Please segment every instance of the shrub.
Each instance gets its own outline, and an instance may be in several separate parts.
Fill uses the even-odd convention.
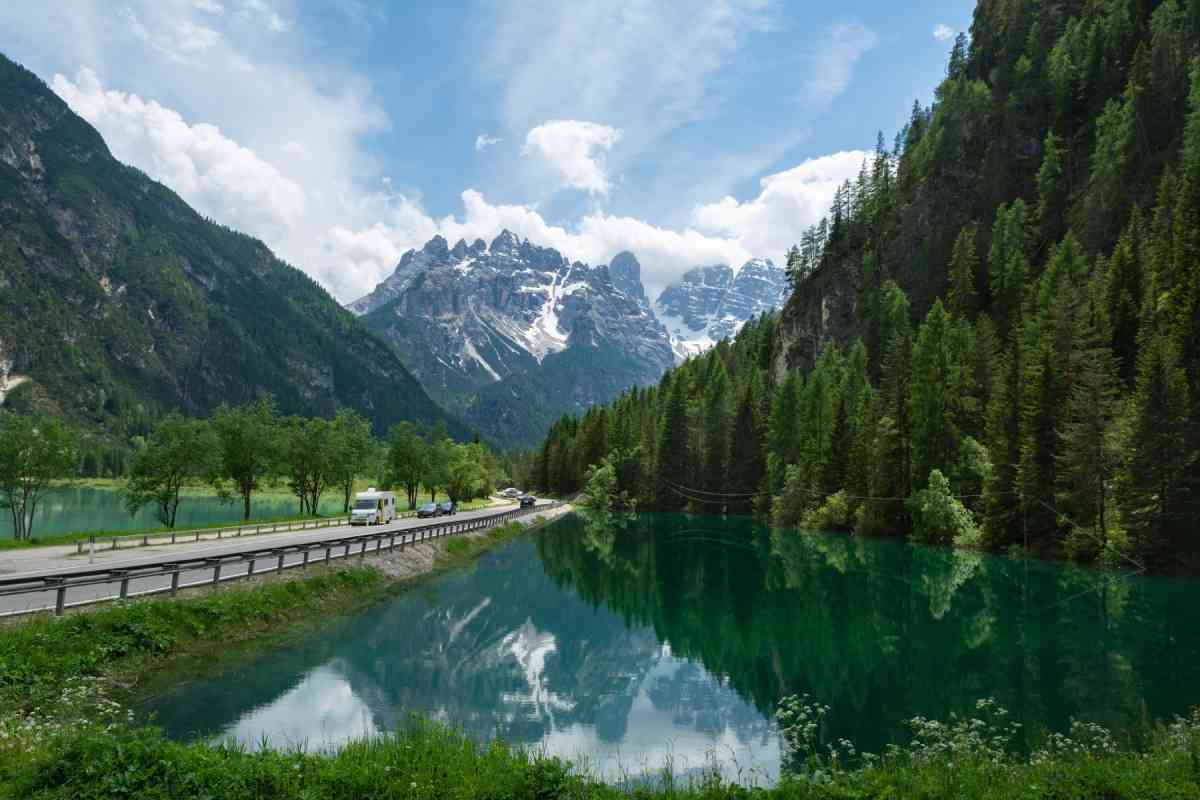
[[[916,541],[932,544],[953,544],[961,546],[974,546],[980,543],[980,531],[971,513],[951,491],[949,482],[940,470],[935,469],[930,472],[928,488],[916,493],[907,501],[913,524],[913,536]]]
[[[815,531],[848,531],[854,527],[855,518],[844,490],[827,497],[819,507],[804,514],[801,524],[803,528]]]

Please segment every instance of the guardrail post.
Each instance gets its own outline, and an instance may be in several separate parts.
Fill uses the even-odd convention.
[[[123,600],[127,598],[128,595],[129,579],[126,573],[121,572],[119,573],[113,573],[121,576],[121,579],[119,591],[119,598]]]
[[[254,573],[255,566],[256,562],[256,557],[251,557],[248,568],[247,577],[251,577]]]
[[[172,570],[170,593],[172,597],[176,596],[178,591],[180,580],[180,570],[178,565],[169,565]]]
[[[330,562],[331,558],[332,545],[327,545],[325,549],[325,557],[324,559],[326,563]]]
[[[60,616],[64,613],[65,605],[66,588],[65,581],[57,580],[55,607],[55,615]]]
[[[174,544],[176,543],[176,532],[172,530],[171,535],[171,543]]]
[[[306,570],[308,566],[310,555],[310,550],[306,547],[303,549],[302,564],[302,568]]]
[[[367,539],[363,539],[361,543],[360,553],[359,554],[360,559],[365,558],[365,555],[367,547]]]
[[[220,560],[216,560],[214,564],[214,570],[212,583],[214,588],[218,588],[220,578],[222,563]]]
[[[350,554],[350,542],[346,542],[344,545],[344,551],[343,558],[348,558]]]

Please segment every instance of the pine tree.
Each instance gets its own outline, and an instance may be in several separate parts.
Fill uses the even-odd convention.
[[[947,306],[951,313],[963,317],[973,317],[977,309],[976,274],[978,263],[978,256],[976,246],[976,230],[974,226],[969,226],[961,230],[954,246],[949,275],[949,291],[947,299]]]
[[[1058,461],[1059,504],[1074,525],[1094,530],[1097,542],[1107,538],[1108,522],[1106,515],[1109,485],[1119,464],[1120,449],[1115,440],[1113,430],[1120,408],[1116,359],[1107,343],[1108,337],[1098,318],[1094,308],[1079,321],[1071,354],[1072,387],[1059,430],[1060,450],[1056,457]]]
[[[738,495],[730,498],[729,509],[730,513],[749,513],[753,505],[752,496],[760,490],[764,475],[764,467],[762,433],[758,417],[759,402],[756,381],[749,380],[739,395],[730,442],[729,471],[727,484],[729,494]]]
[[[1058,435],[1064,410],[1072,389],[1071,352],[1074,344],[1076,315],[1082,298],[1087,263],[1074,237],[1069,234],[1055,249],[1032,295],[1034,317],[1026,327],[1023,380],[1019,397],[1021,450],[1017,476],[1025,521],[1032,541],[1052,545],[1057,544],[1058,516],[1055,510],[1058,456],[1061,443]]]
[[[1055,242],[1059,240],[1065,232],[1065,223],[1069,200],[1069,188],[1065,174],[1063,140],[1051,130],[1044,140],[1042,164],[1037,174],[1038,208],[1038,218],[1043,241]]]
[[[1025,531],[1018,494],[1018,466],[1021,458],[1020,417],[1020,406],[1018,402],[1023,381],[1022,350],[1019,344],[1014,344],[1010,352],[1002,357],[987,410],[986,441],[992,462],[992,469],[985,484],[983,501],[985,540],[993,549],[1024,542]]]
[[[767,448],[768,490],[773,494],[778,494],[782,489],[787,466],[795,465],[800,460],[799,399],[801,384],[798,371],[790,371],[775,390],[771,414],[768,423]]]
[[[958,80],[967,78],[968,62],[967,56],[968,50],[968,40],[965,33],[960,32],[956,37],[950,56],[947,70],[948,78],[952,80]]]
[[[690,471],[690,455],[688,450],[687,379],[681,374],[675,374],[662,411],[656,452],[656,503],[658,508],[668,511],[684,509],[687,499],[680,489],[681,477],[688,475]]]
[[[1092,169],[1081,228],[1089,245],[1099,248],[1108,245],[1128,208],[1129,195],[1127,181],[1135,140],[1134,97],[1132,87],[1122,99],[1110,99],[1096,123],[1095,148],[1091,161]]]
[[[912,373],[908,399],[911,419],[913,478],[916,485],[923,487],[933,469],[950,472],[957,461],[969,399],[973,395],[974,383],[969,361],[970,345],[969,327],[964,320],[951,318],[939,300],[935,302],[917,333],[911,356]]]
[[[1144,336],[1138,364],[1138,382],[1127,446],[1128,451],[1121,478],[1120,496],[1124,522],[1139,550],[1146,558],[1161,562],[1187,542],[1185,537],[1193,535],[1194,516],[1185,513],[1190,499],[1186,494],[1188,472],[1195,469],[1196,454],[1182,441],[1179,434],[1186,422],[1189,401],[1186,374],[1179,366],[1176,348],[1167,336],[1155,331]]]
[[[710,499],[705,508],[711,512],[719,512],[726,504],[717,496],[725,491],[729,446],[729,383],[723,362],[717,357],[706,382],[701,425],[703,429],[702,477],[701,487]]]
[[[1137,337],[1140,324],[1141,301],[1143,296],[1142,259],[1142,219],[1139,211],[1135,207],[1129,224],[1119,240],[1109,261],[1109,278],[1107,286],[1107,312],[1111,327],[1110,345],[1118,363],[1119,375],[1127,388],[1132,388],[1136,382]]]
[[[1018,199],[1010,207],[1004,204],[997,209],[988,261],[993,315],[998,328],[1004,334],[1009,333],[1019,316],[1026,282],[1032,271],[1029,262],[1029,217],[1028,210],[1023,201]]]

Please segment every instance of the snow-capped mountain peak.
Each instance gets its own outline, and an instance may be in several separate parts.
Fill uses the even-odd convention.
[[[433,397],[452,407],[460,407],[494,384],[502,387],[518,377],[547,397],[538,397],[540,403],[558,411],[576,410],[607,400],[630,385],[653,383],[674,360],[667,332],[652,313],[640,281],[640,266],[633,254],[621,253],[610,266],[570,262],[555,249],[541,247],[504,230],[488,245],[459,241],[452,247],[439,237],[403,256],[395,271],[370,294],[350,307],[364,315],[365,323],[392,344]]]
[[[782,307],[790,291],[785,271],[768,259],[755,258],[747,262],[735,273],[731,267],[722,264],[696,267],[686,273],[679,282],[662,291],[655,303],[655,312],[668,330],[677,361],[706,351],[720,340],[733,336],[747,320],[765,311]]]

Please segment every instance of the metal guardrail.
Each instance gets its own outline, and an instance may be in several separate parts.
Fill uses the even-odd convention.
[[[329,540],[283,545],[224,555],[173,559],[157,563],[104,569],[62,572],[31,577],[0,579],[0,597],[5,597],[54,592],[54,613],[59,616],[68,608],[112,600],[166,593],[174,595],[182,588],[205,585],[217,586],[222,582],[294,568],[306,568],[312,564],[392,550],[447,536],[490,528],[521,517],[551,510],[564,505],[560,500],[546,505],[514,509],[499,513],[462,520],[441,522],[410,528],[383,530]],[[94,597],[68,604],[66,595],[72,588],[119,584],[118,594]],[[165,585],[130,591],[132,580],[170,579]],[[50,609],[49,605],[0,613],[4,616],[39,612]],[[180,576],[190,572],[208,573],[203,579],[183,583]],[[233,572],[226,571],[225,566],[237,566],[243,568]],[[267,569],[256,569],[259,563],[270,563]]]
[[[76,541],[77,554],[83,554],[86,548],[114,550],[191,541],[196,542],[208,539],[223,539],[227,535],[234,538],[265,533],[322,528],[348,525],[350,518],[347,514],[337,517],[301,520],[286,522],[250,524],[140,534],[131,534],[97,538],[93,536]],[[405,518],[414,516],[416,512],[406,512],[394,518]]]
[[[94,536],[76,541],[77,555],[82,555],[86,548],[101,550],[127,549],[191,541],[195,542],[215,539],[232,538],[297,530],[307,530],[350,525],[350,515],[340,515],[334,517],[271,523],[267,522],[174,531],[164,531],[140,534],[134,533],[98,538]],[[416,511],[404,511],[394,515],[393,520],[408,519],[418,516]]]

